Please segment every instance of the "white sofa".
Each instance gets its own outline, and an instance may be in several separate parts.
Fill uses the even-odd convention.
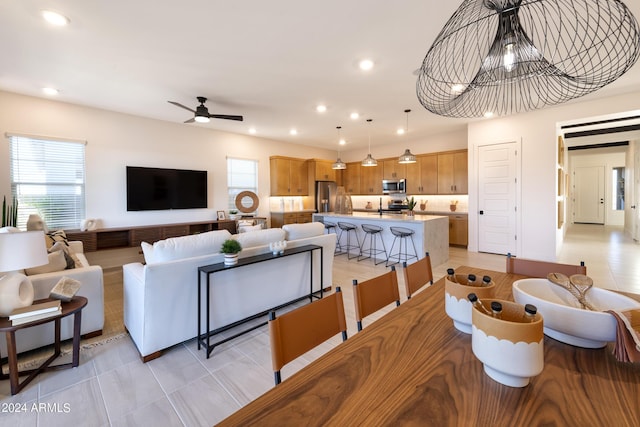
[[[145,362],[161,355],[162,350],[195,337],[197,333],[198,267],[223,262],[223,254],[219,252],[222,242],[229,238],[238,239],[242,245],[241,258],[269,252],[269,243],[287,239],[287,248],[313,244],[322,246],[323,288],[332,286],[333,259],[336,242],[335,234],[325,235],[323,224],[317,223],[286,225],[282,228],[251,231],[233,236],[226,230],[215,231],[194,235],[167,239],[151,245],[143,244],[146,264],[132,263],[123,266],[124,291],[124,323]],[[312,257],[307,253],[280,258],[217,273],[211,276],[210,316],[211,330],[215,330],[289,301],[309,294],[310,286],[309,262],[313,259],[314,291],[320,290],[320,250],[312,251]],[[204,296],[206,277],[202,274],[202,290]],[[202,324],[204,330],[204,297],[202,301],[203,311]]]
[[[104,296],[103,273],[101,266],[90,266],[83,252],[83,243],[79,241],[71,241],[68,245],[82,265],[72,269],[36,274],[28,276],[34,287],[34,299],[47,298],[51,290],[61,277],[65,276],[80,281],[82,285],[76,295],[87,297],[88,301],[87,305],[82,311],[81,334],[86,337],[101,335],[104,324]],[[54,321],[42,325],[21,330],[16,332],[16,345],[18,353],[48,345],[54,343]],[[61,340],[73,338],[73,316],[68,316],[61,321]],[[6,356],[6,341],[3,337],[0,341],[0,354]]]

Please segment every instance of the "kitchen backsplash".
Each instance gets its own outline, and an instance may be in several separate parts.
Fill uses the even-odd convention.
[[[433,212],[451,212],[450,207],[452,203],[456,203],[456,208],[455,212],[464,213],[468,213],[468,195],[432,195],[428,196],[421,195],[414,196],[417,203],[415,210],[420,211],[420,204],[426,201],[426,211]],[[390,196],[352,196],[353,209],[366,209],[367,203],[371,202],[373,210],[378,210],[380,203],[381,198],[382,200],[383,208],[386,209],[392,197]],[[397,197],[392,198],[397,199]]]

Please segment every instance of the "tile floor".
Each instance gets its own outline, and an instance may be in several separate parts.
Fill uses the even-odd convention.
[[[46,373],[36,378],[26,389],[16,396],[10,396],[8,380],[0,381],[0,426],[206,426],[214,424],[273,387],[268,335],[266,326],[214,349],[211,359],[206,359],[203,351],[198,351],[194,340],[173,347],[161,357],[146,364],[141,363],[132,340],[126,338],[82,352],[80,366],[72,370]],[[594,278],[598,286],[640,293],[640,246],[624,236],[621,229],[587,225],[575,225],[569,230],[559,258],[560,262],[575,263],[584,259],[590,276]],[[343,287],[350,336],[356,333],[351,285],[353,279],[364,280],[386,271],[383,265],[375,266],[369,261],[347,260],[343,255],[334,259],[334,283]],[[470,253],[463,249],[451,248],[449,262],[433,268],[435,277],[443,276],[447,267],[466,265],[504,271],[504,256]],[[283,380],[341,342],[337,337],[304,355],[283,369]],[[384,314],[384,310],[364,321],[365,326]],[[401,282],[402,301],[406,300]]]

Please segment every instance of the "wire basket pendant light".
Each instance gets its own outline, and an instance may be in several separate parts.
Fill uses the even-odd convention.
[[[372,119],[367,119],[368,124],[368,154],[366,158],[361,162],[361,166],[368,167],[377,166],[377,160],[372,157],[371,152],[371,125]]]
[[[481,117],[487,114],[504,115],[527,111],[565,102],[593,92],[616,80],[632,67],[640,55],[640,29],[637,21],[622,1],[616,0],[465,0],[446,24],[424,58],[417,80],[417,95],[423,107],[436,114],[452,117]]]
[[[332,169],[336,170],[340,170],[345,169],[347,168],[346,164],[341,160],[340,155],[340,149],[338,149],[338,156],[336,161],[332,165]],[[338,143],[340,147],[341,139],[341,126],[337,126],[338,134]]]
[[[399,157],[398,162],[398,163],[403,164],[417,163],[416,162],[416,156],[412,154],[408,148],[407,148],[403,154]],[[412,111],[409,109],[405,109],[404,111],[406,114],[406,123],[405,134],[408,134],[409,130],[409,113]]]

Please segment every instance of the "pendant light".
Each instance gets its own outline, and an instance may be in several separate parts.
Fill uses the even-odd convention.
[[[371,125],[372,119],[366,119],[369,124],[368,138],[369,142],[368,143],[369,151],[367,156],[361,163],[362,166],[367,167],[377,166],[377,162],[371,155]]]
[[[406,148],[404,153],[399,157],[398,162],[401,164],[405,164],[416,163],[416,156],[412,154],[408,148]],[[409,130],[408,131],[409,124],[408,126],[409,120],[409,113],[412,111],[409,109],[403,110],[406,114],[406,125],[405,134],[408,134]]]
[[[332,169],[337,170],[347,169],[346,168],[346,164],[341,160],[340,155],[340,149],[338,149],[338,157],[336,161],[332,165]],[[338,143],[340,146],[341,138],[341,126],[337,126],[338,132]]]

